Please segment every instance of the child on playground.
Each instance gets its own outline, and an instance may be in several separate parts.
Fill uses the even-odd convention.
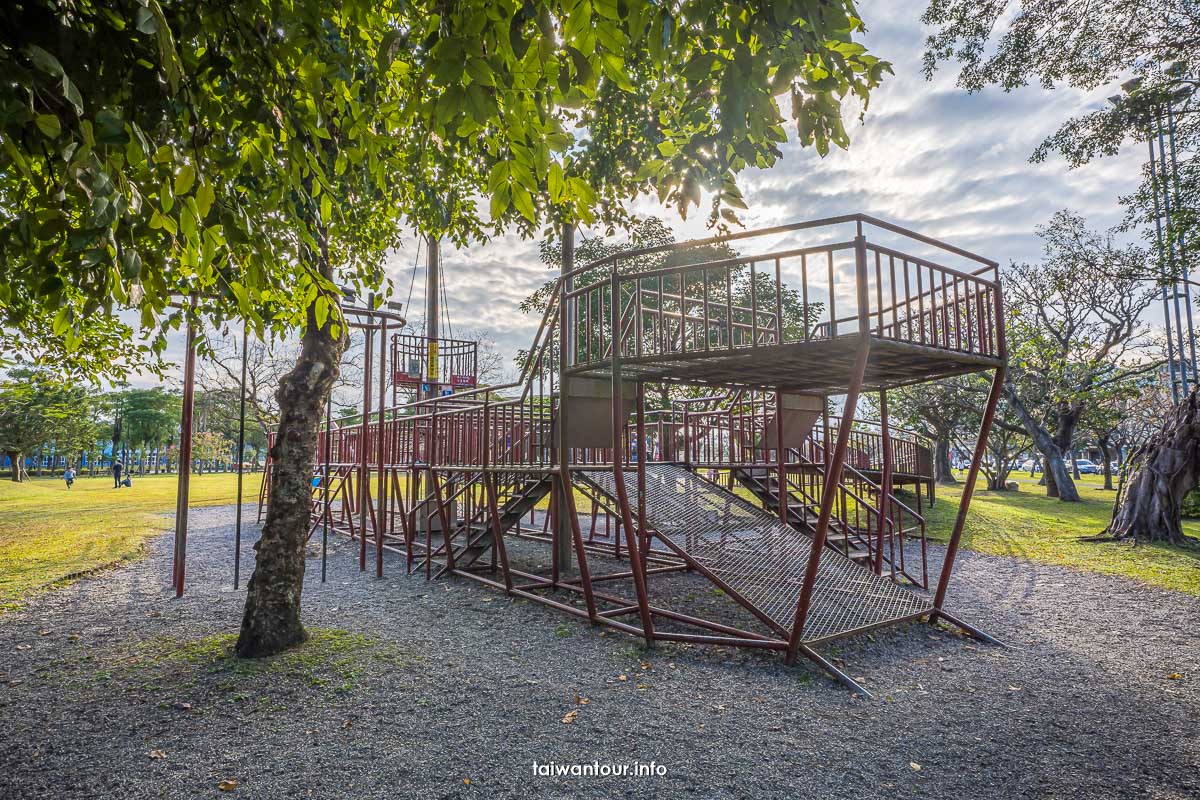
[[[67,488],[71,489],[75,480],[75,472],[71,465],[67,465],[63,475]]]

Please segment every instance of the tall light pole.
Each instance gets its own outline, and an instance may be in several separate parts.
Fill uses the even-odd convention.
[[[1147,138],[1158,273],[1167,339],[1169,374],[1173,401],[1177,403],[1195,387],[1198,370],[1190,279],[1192,270],[1187,258],[1184,233],[1176,227],[1175,212],[1179,209],[1180,189],[1175,132],[1175,103],[1188,97],[1194,92],[1194,84],[1186,79],[1186,64],[1177,61],[1164,69],[1169,79],[1164,86],[1143,88],[1141,77],[1122,83],[1123,94],[1108,98],[1114,106],[1131,108],[1133,122],[1144,127]]]

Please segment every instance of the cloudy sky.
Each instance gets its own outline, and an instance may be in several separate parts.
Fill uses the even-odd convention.
[[[836,151],[823,159],[790,141],[783,158],[772,170],[747,172],[740,181],[750,209],[742,219],[751,228],[859,211],[887,219],[1006,263],[1039,258],[1041,249],[1033,228],[1065,207],[1083,213],[1095,228],[1117,224],[1122,214],[1116,198],[1134,188],[1139,178],[1140,150],[1130,145],[1124,153],[1071,172],[1059,158],[1032,165],[1028,158],[1039,142],[1067,118],[1104,102],[1105,91],[1089,95],[1065,88],[1050,92],[1034,87],[1007,94],[993,89],[972,96],[954,86],[955,72],[946,70],[927,82],[920,71],[925,31],[918,18],[923,5],[864,0],[859,8],[870,29],[865,41],[872,53],[893,63],[895,72],[874,95],[863,123],[849,125],[852,142],[847,151]],[[539,321],[518,312],[517,304],[549,277],[539,260],[537,242],[510,236],[460,250],[442,246],[451,317],[456,329],[487,331],[507,358],[518,348],[528,346]],[[686,223],[651,199],[637,205],[640,213],[658,215],[674,228],[679,239],[703,236],[707,205]],[[394,255],[389,266],[401,302],[407,297],[413,269],[416,239]],[[423,266],[417,270],[412,319],[423,313]]]
[[[1096,229],[1116,225],[1123,213],[1117,199],[1137,186],[1142,158],[1141,148],[1129,144],[1123,153],[1072,171],[1057,157],[1036,165],[1028,161],[1035,147],[1067,118],[1103,104],[1111,89],[1087,94],[1068,88],[1047,91],[1035,86],[1010,93],[992,89],[971,96],[954,85],[955,71],[946,69],[927,82],[920,67],[926,32],[918,19],[924,4],[860,0],[859,8],[870,29],[865,41],[872,53],[893,63],[895,72],[874,95],[862,123],[849,119],[850,149],[835,151],[823,159],[789,141],[783,158],[772,170],[744,172],[740,182],[750,209],[742,215],[748,229],[854,212],[871,214],[984,255],[1003,264],[1040,258],[1040,244],[1033,230],[1059,209],[1069,208],[1083,214]],[[484,333],[495,341],[505,364],[532,340],[539,320],[521,313],[517,305],[551,275],[538,258],[538,242],[511,235],[459,250],[443,244],[442,262],[449,301],[449,315],[455,334]],[[659,216],[674,228],[678,240],[711,235],[705,228],[707,201],[686,223],[649,197],[635,206],[638,214]],[[389,260],[389,274],[394,283],[393,300],[408,300],[417,242],[415,234]],[[424,317],[424,250],[415,277],[410,320]],[[168,355],[180,360],[183,341],[172,341]],[[155,383],[149,376],[133,383]]]

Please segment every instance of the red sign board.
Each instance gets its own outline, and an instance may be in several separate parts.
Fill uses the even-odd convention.
[[[450,385],[457,388],[468,387],[474,387],[476,384],[476,380],[474,376],[466,375],[450,375]]]

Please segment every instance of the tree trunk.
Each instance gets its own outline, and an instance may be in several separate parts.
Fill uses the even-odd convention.
[[[1048,497],[1055,497],[1065,502],[1080,502],[1080,496],[1063,460],[1063,450],[1045,428],[1035,420],[1010,384],[1005,385],[1005,395],[1010,407],[1017,415],[1033,440],[1035,446],[1043,456],[1043,472]]]
[[[1181,545],[1194,541],[1182,532],[1181,507],[1184,497],[1197,486],[1200,469],[1200,412],[1195,388],[1181,403],[1159,431],[1130,458],[1133,468],[1129,481],[1116,502],[1112,519],[1105,532],[1115,539],[1139,542],[1165,542]]]
[[[21,451],[9,450],[5,452],[11,463],[11,482],[22,482],[22,470],[20,460],[22,456]]]
[[[318,328],[314,308],[310,306],[300,354],[294,368],[281,380],[277,393],[280,415],[277,439],[269,454],[275,466],[265,522],[257,545],[255,570],[247,586],[247,599],[236,651],[242,657],[256,657],[274,654],[307,640],[300,616],[311,499],[311,483],[316,454],[317,435],[328,398],[339,371],[340,360],[346,346],[345,325],[336,338],[331,335],[332,313],[324,328]]]
[[[1101,451],[1103,462],[1102,466],[1103,470],[1104,483],[1103,490],[1114,490],[1112,477],[1110,445],[1108,437],[1106,436],[1098,439],[1098,445]]]
[[[950,438],[948,434],[940,435],[935,439],[934,456],[934,469],[936,482],[943,484],[957,484],[957,480],[953,474],[950,456]]]

